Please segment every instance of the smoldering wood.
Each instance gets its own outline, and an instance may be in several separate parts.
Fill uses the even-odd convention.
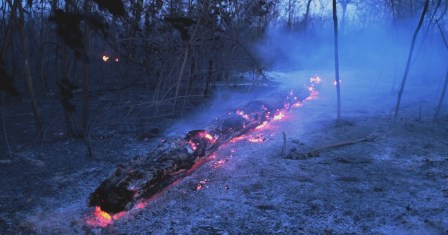
[[[286,96],[291,93],[283,91],[274,94],[264,99],[250,101],[236,109],[212,121],[205,129],[189,131],[184,137],[166,138],[151,152],[143,156],[138,156],[129,162],[118,166],[109,177],[105,179],[95,191],[90,195],[88,205],[92,207],[98,206],[104,211],[113,214],[131,209],[137,203],[143,199],[149,198],[178,179],[189,173],[193,166],[216,151],[218,147],[234,138],[242,135],[273,118],[276,113],[283,109],[291,107],[291,98]],[[310,94],[306,88],[295,94],[298,101],[303,101]]]

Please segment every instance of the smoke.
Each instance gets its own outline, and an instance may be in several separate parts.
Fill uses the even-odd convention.
[[[355,99],[364,95],[356,87],[360,84],[374,88],[365,92],[381,91],[381,100],[389,102],[388,111],[393,109],[397,91],[403,77],[413,34],[418,22],[419,16],[415,16],[411,19],[402,21],[395,24],[390,20],[360,27],[353,27],[362,23],[350,22],[353,24],[339,25],[339,65],[341,73],[343,98],[346,97]],[[306,29],[296,30],[289,30],[277,24],[272,24],[267,27],[264,36],[256,46],[256,50],[265,68],[276,71],[308,71],[309,76],[314,75],[315,71],[326,71],[329,76],[325,79],[332,81],[334,76],[327,71],[334,71],[334,34],[332,21],[329,19],[320,25],[314,24]],[[436,24],[427,17],[418,35],[405,89],[404,104],[412,102],[421,104],[424,100],[429,103],[428,110],[433,111],[434,105],[439,99],[448,64],[448,52],[440,31]],[[448,35],[445,24],[441,21],[442,29]],[[350,83],[352,90],[347,90]],[[349,77],[352,81],[345,82]],[[359,101],[359,107],[363,106]]]

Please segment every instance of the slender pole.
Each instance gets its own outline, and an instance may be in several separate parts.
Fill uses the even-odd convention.
[[[333,13],[334,31],[334,35],[335,63],[335,78],[336,82],[337,98],[337,121],[340,121],[341,114],[341,110],[340,89],[339,68],[339,61],[338,34],[338,22],[336,8],[336,0],[333,0]]]

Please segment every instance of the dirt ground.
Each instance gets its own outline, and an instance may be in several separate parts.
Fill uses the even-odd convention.
[[[285,115],[284,119],[272,122],[262,129],[252,131],[239,140],[223,146],[202,166],[155,197],[145,202],[145,207],[132,210],[121,218],[104,227],[88,225],[94,209],[86,207],[88,196],[113,169],[116,164],[125,162],[134,155],[148,152],[160,139],[143,139],[117,132],[106,136],[96,135],[94,140],[95,158],[88,160],[83,141],[61,138],[51,143],[26,145],[14,152],[12,160],[7,154],[1,158],[0,230],[5,234],[448,234],[448,109],[444,108],[441,120],[433,122],[432,116],[441,83],[435,75],[431,84],[419,81],[409,83],[403,98],[399,119],[394,123],[392,118],[396,97],[391,91],[391,83],[384,74],[359,72],[342,72],[342,122],[336,123],[336,96],[331,72],[320,71],[294,72],[289,71],[269,74],[279,81],[294,81],[300,78],[307,78],[317,73],[323,80],[319,96]],[[175,131],[177,124],[164,129],[165,134]],[[353,141],[348,145],[326,148],[322,147]],[[262,142],[251,142],[254,138]]]

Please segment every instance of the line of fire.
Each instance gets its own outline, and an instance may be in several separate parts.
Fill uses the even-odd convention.
[[[295,89],[277,91],[263,98],[249,101],[234,110],[216,118],[202,130],[192,130],[182,137],[170,137],[162,139],[161,143],[152,151],[142,156],[136,156],[129,162],[121,164],[91,193],[87,205],[94,208],[92,215],[87,218],[87,224],[92,226],[105,227],[124,216],[130,210],[143,208],[154,197],[159,194],[185,176],[190,174],[199,166],[212,156],[217,149],[227,143],[239,141],[244,135],[253,130],[264,128],[268,122],[283,119],[285,112],[303,105],[307,100],[311,100],[318,95],[318,89],[322,78],[315,76],[309,79],[306,84],[301,84]],[[264,142],[263,136],[248,137],[248,142]],[[199,189],[206,183],[201,181],[196,188]],[[222,161],[216,163],[223,165]]]

